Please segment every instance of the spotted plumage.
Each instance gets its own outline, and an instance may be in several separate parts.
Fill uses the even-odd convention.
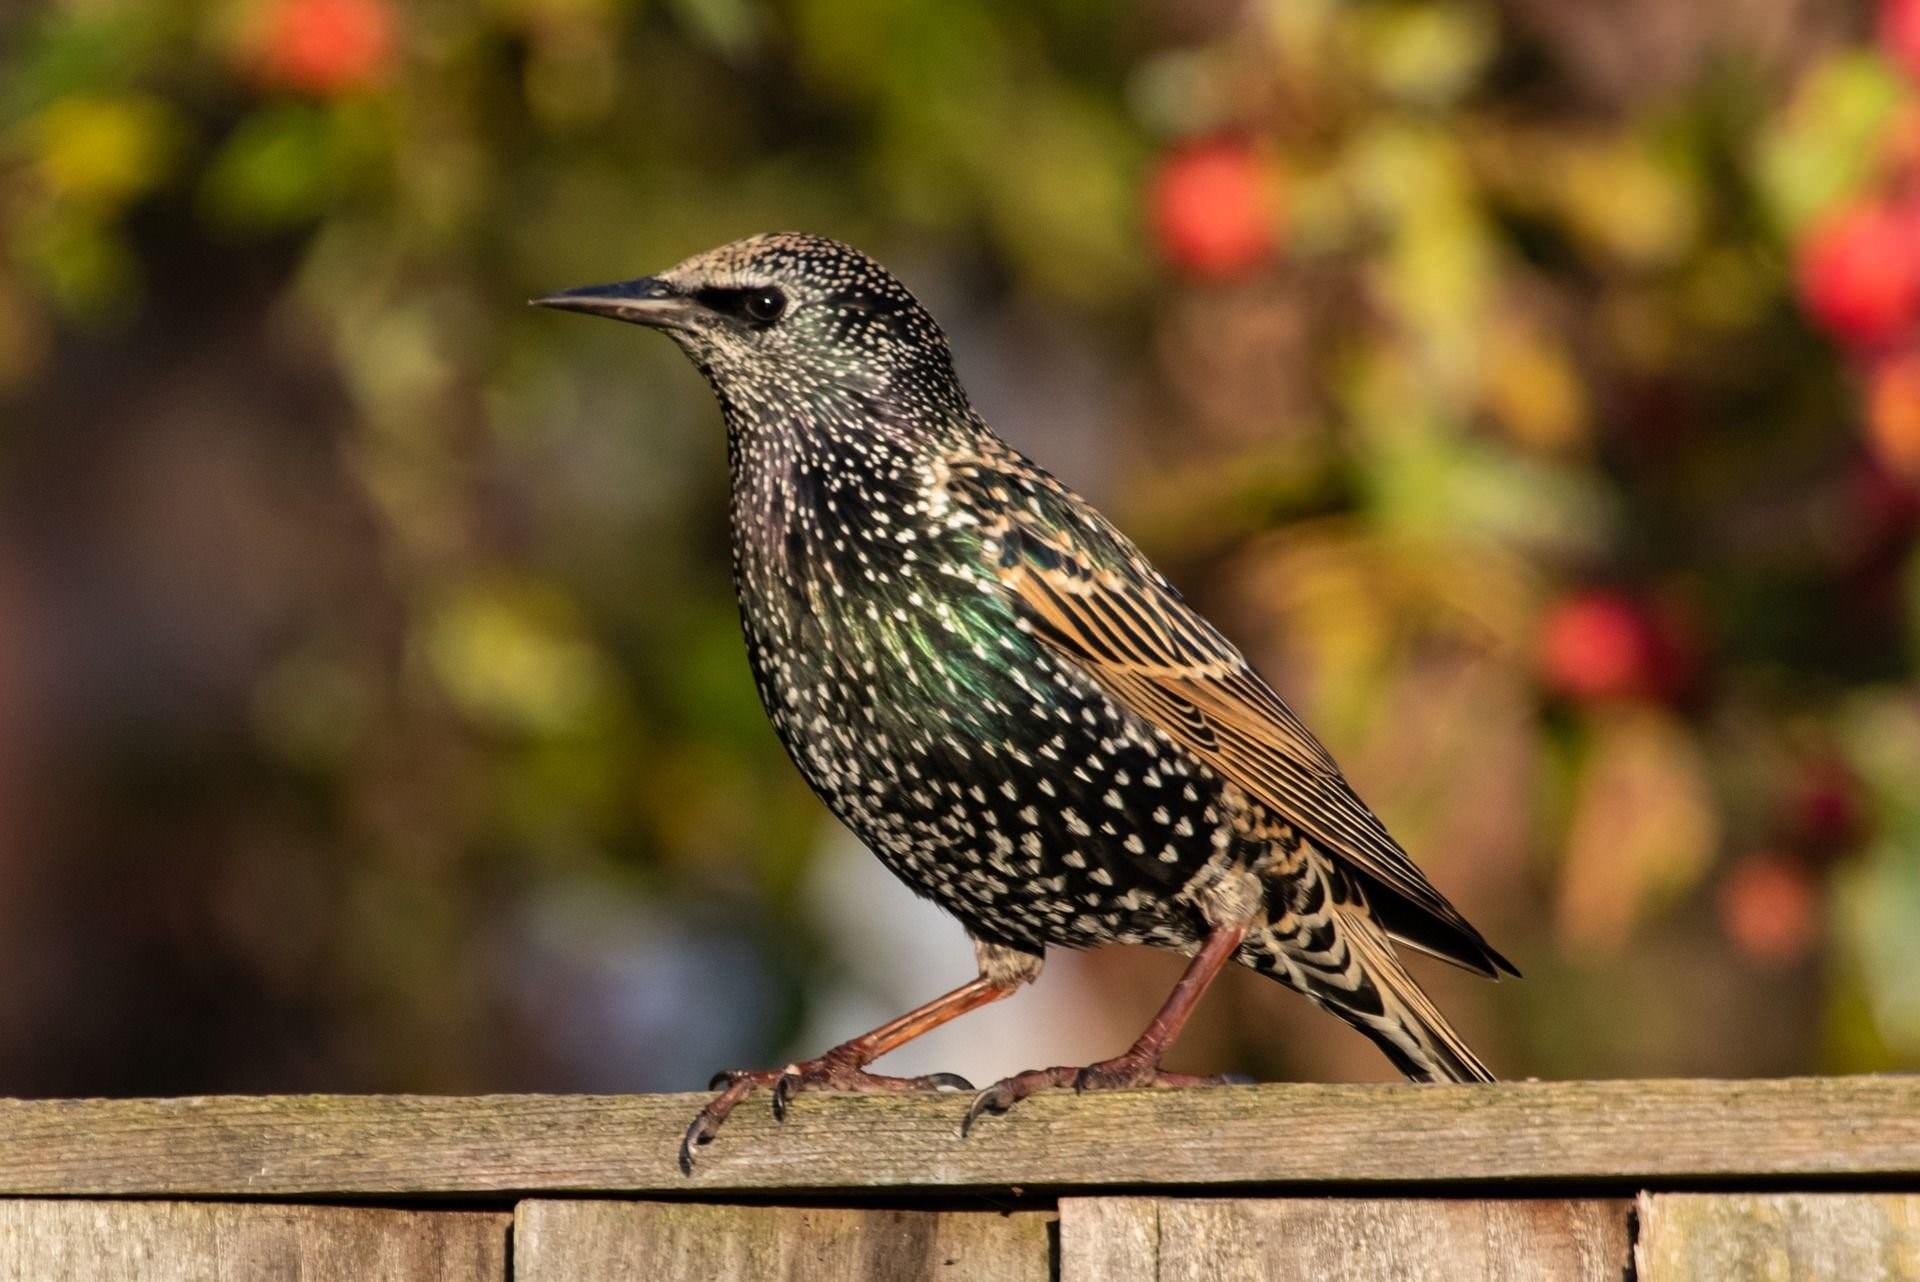
[[[1048,945],[1152,944],[1195,955],[1230,931],[1231,957],[1289,985],[1367,1034],[1410,1077],[1490,1081],[1489,1074],[1397,962],[1395,940],[1489,975],[1512,969],[1428,882],[1349,786],[1331,757],[1273,690],[1102,515],[991,432],[966,398],[939,327],[897,279],[859,252],[826,238],[784,234],[750,238],[692,259],[657,277],[555,295],[542,303],[645,323],[669,332],[702,371],[721,404],[728,434],[734,579],[754,681],[780,739],[817,795],[906,883],[955,915],[978,944],[986,1001],[1033,977]],[[871,1086],[864,1062],[901,1041],[891,1024],[825,1057],[859,1047],[814,1076],[826,1085]],[[940,1023],[967,986],[911,1015]]]

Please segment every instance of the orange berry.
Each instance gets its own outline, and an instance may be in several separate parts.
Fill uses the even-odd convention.
[[[1757,961],[1779,964],[1795,962],[1805,957],[1819,943],[1821,892],[1812,874],[1801,862],[1777,853],[1756,853],[1739,858],[1720,888],[1718,907],[1722,928],[1740,950]]]
[[[332,96],[368,86],[382,77],[393,53],[394,17],[387,0],[280,0],[269,10],[254,51],[255,70],[262,82],[320,96]]]
[[[1866,423],[1869,443],[1876,458],[1891,472],[1911,479],[1920,477],[1920,351],[1909,351],[1878,361],[1869,373],[1866,401]]]
[[[1250,147],[1236,141],[1216,141],[1188,146],[1164,157],[1153,177],[1149,194],[1151,217],[1160,253],[1168,262],[1194,275],[1215,278],[1238,277],[1268,260],[1277,248],[1278,205],[1272,177]]]

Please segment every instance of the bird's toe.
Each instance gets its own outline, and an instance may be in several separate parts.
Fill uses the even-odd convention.
[[[1025,1071],[1004,1079],[978,1092],[970,1104],[960,1126],[960,1136],[965,1138],[977,1120],[986,1113],[1005,1113],[1017,1103],[1040,1091],[1073,1085],[1080,1070],[1067,1066]]]

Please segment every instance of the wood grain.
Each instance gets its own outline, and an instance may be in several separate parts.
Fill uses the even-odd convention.
[[[519,1282],[757,1282],[775,1277],[791,1282],[924,1282],[990,1279],[994,1282],[1048,1282],[1050,1271],[1049,1214],[1035,1212],[923,1211],[900,1209],[832,1209],[660,1202],[557,1201],[524,1200],[516,1211],[513,1277]]]
[[[1904,1194],[1696,1194],[1643,1196],[1640,1201],[1640,1235],[1635,1254],[1640,1282],[1719,1282],[1723,1279],[1752,1279],[1756,1282],[1912,1282],[1920,1277],[1920,1195]]]
[[[1625,1193],[1665,1181],[1708,1178],[1913,1177],[1920,1173],[1920,1077],[1855,1077],[1731,1082],[1706,1081],[1528,1082],[1483,1086],[1271,1086],[1040,1096],[958,1138],[964,1098],[803,1094],[780,1126],[759,1098],[748,1100],[684,1178],[673,1159],[682,1130],[705,1096],[231,1097],[102,1101],[0,1101],[0,1195],[274,1196],[859,1190],[1122,1189],[1160,1186],[1469,1185],[1497,1191],[1521,1181],[1578,1181]]]
[[[0,1200],[0,1282],[49,1282],[54,1279],[86,1279],[90,1282],[388,1282],[506,1282],[508,1214],[400,1211],[334,1207],[185,1203]]]
[[[1059,1229],[1060,1259],[1059,1282],[1157,1282],[1160,1266],[1160,1212],[1165,1198],[1116,1196],[1062,1198],[1059,1203]]]
[[[1060,1202],[1061,1282],[1226,1282],[1231,1278],[1280,1282],[1518,1282],[1620,1282],[1630,1255],[1627,1200],[1487,1200],[1405,1199],[1065,1198]]]

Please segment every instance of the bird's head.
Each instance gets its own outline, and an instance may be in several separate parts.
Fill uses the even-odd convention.
[[[840,241],[795,232],[757,235],[702,253],[654,276],[564,291],[532,301],[537,305],[608,317],[663,330],[683,348],[708,378],[730,410],[753,412],[854,394],[869,403],[883,400],[901,412],[944,412],[965,406],[943,332],[905,286],[872,259]]]

